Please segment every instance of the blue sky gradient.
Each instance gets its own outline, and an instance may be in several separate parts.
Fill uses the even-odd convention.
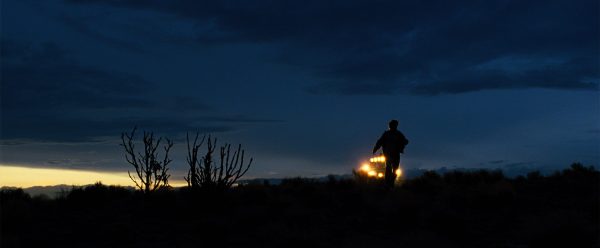
[[[575,161],[597,165],[600,159],[600,46],[599,1],[307,1],[131,1],[96,0],[44,1],[2,0],[1,75],[1,163],[41,167],[121,171],[128,170],[117,137],[134,126],[173,138],[176,143],[173,167],[177,177],[185,172],[185,133],[197,131],[218,136],[222,142],[242,143],[256,160],[249,177],[306,176],[347,173],[367,157],[374,142],[385,129],[388,119],[400,119],[400,128],[411,142],[401,163],[407,168],[472,167],[495,168],[562,168]]]

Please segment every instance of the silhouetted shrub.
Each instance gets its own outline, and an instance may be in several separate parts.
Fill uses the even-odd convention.
[[[187,177],[184,178],[188,185],[188,187],[195,188],[200,187],[200,182],[199,167],[201,164],[201,158],[198,158],[198,152],[205,140],[206,136],[203,136],[201,140],[198,142],[199,133],[196,133],[193,143],[190,143],[189,133],[186,134],[187,148],[187,156],[186,160],[189,167]]]
[[[13,200],[15,201],[24,200],[28,200],[31,198],[23,189],[19,188],[7,188],[5,189],[1,189],[0,192],[0,200],[5,201],[9,201]]]
[[[131,133],[121,133],[121,145],[125,150],[125,157],[127,161],[135,170],[135,176],[131,175],[130,171],[127,172],[130,178],[140,190],[146,193],[156,190],[160,188],[169,187],[168,180],[170,176],[168,173],[168,164],[172,161],[169,157],[170,150],[173,146],[173,141],[166,139],[166,143],[163,148],[164,152],[162,159],[160,159],[160,155],[158,149],[163,138],[156,139],[153,132],[148,132],[144,131],[143,136],[143,153],[135,150],[134,134],[137,128],[134,128]]]
[[[190,187],[195,188],[201,188],[210,190],[215,189],[222,190],[232,187],[249,169],[253,161],[251,157],[247,163],[244,162],[245,156],[245,151],[240,143],[232,152],[231,144],[226,144],[220,147],[218,157],[218,161],[215,157],[214,153],[216,149],[217,139],[213,139],[209,136],[206,143],[207,147],[205,155],[199,159],[198,156],[199,149],[204,142],[204,136],[199,143],[197,133],[192,144],[187,135],[188,153],[187,161],[189,166],[188,175],[185,179]]]

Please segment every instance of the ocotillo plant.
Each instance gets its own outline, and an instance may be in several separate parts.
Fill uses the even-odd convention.
[[[201,147],[205,140],[206,136],[203,136],[199,143],[198,141],[199,133],[196,133],[193,143],[190,143],[189,133],[186,134],[187,146],[188,152],[186,160],[190,168],[189,168],[187,177],[184,177],[189,187],[196,188],[200,186],[200,181],[198,174],[198,165],[200,164],[198,160],[198,151],[200,147]]]
[[[135,128],[129,133],[123,132],[121,136],[122,143],[120,144],[125,150],[125,157],[128,163],[135,168],[135,173],[133,177],[131,171],[127,171],[130,178],[135,184],[137,188],[146,193],[169,186],[168,180],[170,176],[168,173],[168,164],[172,161],[169,157],[169,150],[173,147],[173,143],[170,139],[165,139],[166,143],[163,147],[164,151],[163,157],[160,161],[158,148],[162,140],[162,138],[155,139],[153,132],[148,132],[144,131],[143,138],[144,149],[143,153],[135,150],[134,134],[137,128]]]
[[[214,157],[214,153],[216,149],[217,139],[213,139],[209,136],[207,142],[207,150],[205,155],[199,160],[198,155],[199,147],[204,143],[204,137],[200,143],[197,143],[198,133],[195,137],[194,142],[191,146],[188,138],[188,160],[189,170],[188,175],[185,179],[192,188],[219,189],[225,189],[230,187],[236,183],[249,169],[253,161],[251,157],[247,164],[244,163],[245,155],[245,150],[243,150],[241,144],[236,149],[232,151],[230,143],[220,147],[219,162]]]

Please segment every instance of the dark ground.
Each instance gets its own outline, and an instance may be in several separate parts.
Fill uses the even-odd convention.
[[[21,190],[4,190],[0,192],[1,216],[1,247],[284,247],[599,247],[599,171],[576,164],[569,169],[547,176],[531,173],[525,177],[510,179],[495,171],[453,172],[442,175],[431,173],[404,182],[401,186],[386,193],[377,183],[354,180],[319,182],[302,179],[288,179],[277,185],[244,185],[225,192],[192,191],[185,189],[164,191],[146,195],[123,188],[97,185],[71,191],[55,199],[44,197],[31,197]]]

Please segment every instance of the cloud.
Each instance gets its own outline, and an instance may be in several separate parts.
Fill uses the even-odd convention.
[[[2,82],[1,89],[3,109],[14,111],[36,109],[53,110],[72,107],[85,108],[105,108],[125,105],[132,106],[142,106],[149,103],[140,97],[147,87],[140,86],[152,86],[150,82],[131,74],[116,72],[109,72],[80,65],[68,59],[66,51],[61,50],[56,43],[45,43],[40,45],[22,49],[23,53],[19,56],[13,55],[12,59],[2,64]]]
[[[73,30],[89,37],[93,39],[104,43],[116,48],[128,51],[139,53],[147,53],[148,51],[144,49],[141,43],[137,42],[130,42],[126,40],[120,39],[99,31],[97,29],[90,27],[89,20],[88,18],[77,17],[68,14],[64,14],[56,17],[56,21],[57,20]]]
[[[587,134],[600,134],[600,128],[594,128],[596,129],[591,129],[586,131]]]
[[[599,75],[597,55],[600,51],[597,45],[600,37],[599,5],[598,1],[466,1],[336,1],[332,2],[312,1],[295,2],[291,1],[208,2],[200,1],[147,1],[69,0],[68,3],[108,5],[131,10],[154,11],[172,15],[196,24],[195,42],[207,45],[247,43],[268,43],[281,45],[281,61],[309,68],[320,81],[305,89],[312,94],[376,94],[407,93],[428,95],[469,92],[490,89],[509,89],[542,88],[577,90],[598,90]]]
[[[84,65],[69,58],[69,53],[55,43],[29,44],[8,40],[1,43],[2,51],[11,51],[2,55],[2,71],[0,88],[2,117],[0,121],[2,128],[2,145],[20,145],[38,142],[97,142],[98,137],[114,136],[134,126],[171,135],[187,131],[199,131],[204,133],[225,132],[232,131],[238,123],[269,123],[282,121],[273,119],[253,118],[242,115],[215,114],[212,107],[193,96],[165,94],[152,82],[146,80],[141,77],[123,72],[104,70]]]

